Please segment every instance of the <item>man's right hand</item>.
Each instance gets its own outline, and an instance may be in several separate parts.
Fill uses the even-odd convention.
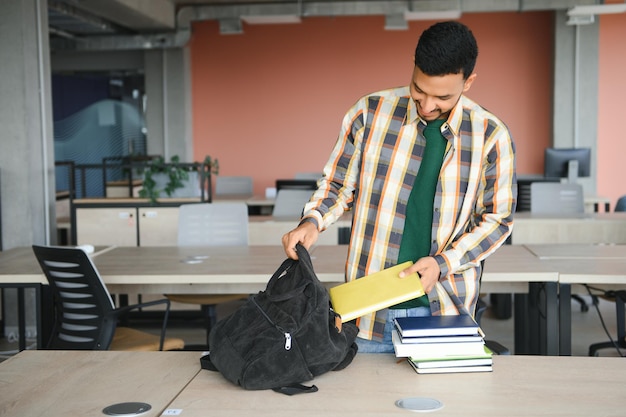
[[[308,250],[317,240],[320,232],[318,230],[316,226],[313,222],[306,222],[282,236],[282,243],[287,256],[292,259],[299,259],[295,248],[297,243],[301,244]]]

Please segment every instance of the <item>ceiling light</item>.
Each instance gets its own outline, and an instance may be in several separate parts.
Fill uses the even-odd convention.
[[[403,15],[404,14],[390,14],[385,16],[385,25],[384,30],[408,30],[408,24]]]
[[[568,10],[567,15],[570,16],[591,15],[602,14],[611,14],[622,13],[626,12],[626,3],[618,3],[614,4],[585,5],[576,6]]]
[[[592,14],[588,15],[570,15],[566,23],[568,25],[586,25],[594,23],[594,16],[595,15]]]
[[[220,34],[242,34],[243,30],[242,25],[240,19],[236,18],[224,18],[219,20],[219,24]]]
[[[404,16],[405,20],[409,21],[418,20],[450,20],[459,19],[462,14],[461,10],[443,10],[439,11],[405,11]]]
[[[257,15],[253,16],[241,16],[241,19],[245,22],[249,24],[290,24],[301,23],[301,19],[300,16],[294,15]]]

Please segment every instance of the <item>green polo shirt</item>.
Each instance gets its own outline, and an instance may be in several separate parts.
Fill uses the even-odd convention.
[[[409,261],[415,262],[419,259],[430,255],[432,235],[433,210],[436,188],[446,148],[447,142],[441,133],[440,128],[447,121],[443,119],[438,119],[428,123],[424,131],[426,143],[422,160],[407,204],[405,224],[399,252],[398,263]],[[391,307],[395,309],[429,306],[427,294],[423,296]]]

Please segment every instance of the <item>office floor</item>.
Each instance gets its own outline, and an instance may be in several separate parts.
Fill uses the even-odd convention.
[[[589,344],[609,340],[602,327],[598,312],[592,304],[590,297],[584,296],[590,308],[587,312],[582,312],[579,303],[573,300],[572,305],[572,355],[577,356],[587,356]],[[495,340],[506,346],[513,351],[513,329],[514,325],[513,318],[503,320],[495,318],[492,310],[488,309],[482,317],[482,328],[489,339]],[[199,346],[205,343],[206,334],[202,320],[196,319],[175,319],[170,321],[167,335],[182,337],[189,346]],[[598,307],[612,338],[616,338],[616,328],[615,303],[600,299]],[[0,340],[0,361],[6,359],[16,352],[18,346],[16,341],[10,341],[3,337]],[[223,317],[239,305],[235,302],[219,306],[218,311],[218,317]],[[150,332],[159,333],[158,325],[150,322],[140,322],[138,326]],[[602,349],[600,356],[618,356],[617,352],[612,349]],[[34,349],[34,341],[29,341],[29,345]]]

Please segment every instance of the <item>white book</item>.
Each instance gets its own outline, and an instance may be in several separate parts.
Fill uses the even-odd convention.
[[[483,372],[492,372],[493,368],[492,365],[473,366],[457,367],[450,367],[428,368],[417,368],[410,359],[409,362],[413,367],[414,370],[419,374],[425,374],[448,373],[460,373]]]
[[[485,354],[485,347],[484,340],[476,342],[448,343],[438,343],[420,344],[402,343],[401,339],[397,331],[393,330],[392,339],[396,356],[399,357],[425,358],[438,358],[443,359],[450,356],[473,356]]]
[[[479,366],[485,366],[492,365],[493,361],[491,357],[486,358],[459,359],[441,360],[421,361],[413,358],[409,358],[409,360],[413,366],[420,369],[437,368],[456,367]]]
[[[477,334],[473,336],[447,336],[435,337],[437,336],[429,337],[401,337],[401,342],[408,344],[431,343],[448,343],[471,342],[475,342],[484,341],[483,337]]]
[[[403,337],[445,336],[454,336],[482,334],[478,325],[472,317],[468,315],[449,315],[447,316],[404,317],[399,317],[394,319],[395,326]]]

